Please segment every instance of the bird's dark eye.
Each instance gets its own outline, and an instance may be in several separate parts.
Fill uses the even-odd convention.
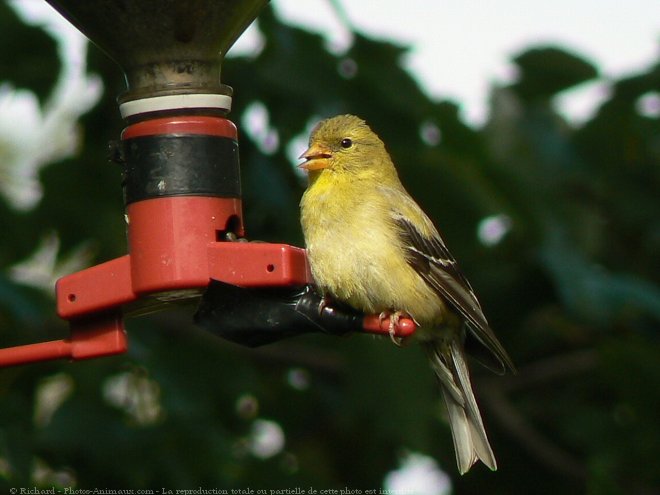
[[[342,148],[350,148],[353,144],[352,140],[349,138],[345,138],[341,140],[340,144]]]

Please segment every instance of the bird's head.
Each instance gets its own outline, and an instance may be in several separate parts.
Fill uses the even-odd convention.
[[[299,167],[310,172],[310,176],[317,175],[325,170],[333,172],[347,172],[353,175],[368,173],[381,173],[386,170],[395,171],[391,161],[383,143],[362,119],[352,115],[341,115],[321,121],[312,131],[309,142],[309,148],[299,157],[306,160]]]

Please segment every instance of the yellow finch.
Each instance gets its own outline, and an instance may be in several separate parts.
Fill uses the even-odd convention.
[[[459,471],[463,474],[479,459],[492,469],[496,470],[496,461],[489,443],[471,386],[463,345],[467,328],[496,357],[502,366],[513,367],[510,359],[490,328],[472,288],[461,272],[434,225],[405,190],[383,143],[364,121],[352,115],[342,115],[320,122],[312,132],[307,150],[301,155],[306,161],[299,166],[309,172],[309,185],[301,200],[301,221],[312,275],[323,295],[368,314],[391,314],[395,322],[402,315],[409,315],[421,326],[417,333],[429,356],[431,365],[440,382],[449,416]]]

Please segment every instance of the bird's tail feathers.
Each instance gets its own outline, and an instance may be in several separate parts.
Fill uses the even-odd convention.
[[[429,342],[424,344],[432,367],[440,383],[447,408],[455,449],[458,467],[461,474],[465,474],[476,461],[480,460],[493,471],[497,469],[496,461],[488,440],[480,413],[473,392],[460,336],[456,335],[445,341]]]

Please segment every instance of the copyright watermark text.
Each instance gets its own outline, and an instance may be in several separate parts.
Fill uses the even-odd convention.
[[[129,489],[95,488],[90,489],[70,487],[15,487],[10,489],[10,495],[411,495],[406,491],[375,489],[367,490],[344,487],[343,489],[303,487],[271,489],[256,489],[249,487],[237,489],[205,488],[199,487],[188,489],[171,489],[167,488],[149,489]]]

